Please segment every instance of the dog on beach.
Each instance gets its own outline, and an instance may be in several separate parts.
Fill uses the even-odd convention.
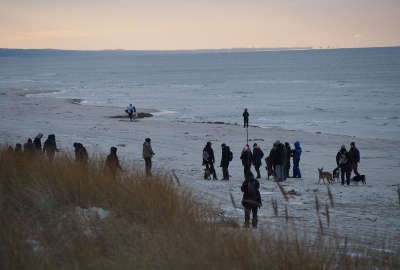
[[[318,166],[319,176],[319,180],[318,185],[320,184],[320,180],[322,179],[325,186],[325,179],[327,180],[328,184],[329,186],[329,184],[333,184],[332,179],[332,175],[328,172],[323,172],[323,167],[320,169]]]
[[[209,180],[211,180],[211,173],[212,173],[210,168],[206,169],[204,169],[204,179]]]
[[[339,167],[338,167],[334,169],[332,175],[332,181],[335,182],[335,179],[339,180]]]
[[[268,179],[269,181],[269,177],[272,176],[275,181],[277,177],[277,176],[275,171],[271,169],[272,170],[268,170],[267,167],[266,167],[268,175]]]
[[[352,183],[353,181],[354,185],[359,185],[357,184],[361,181],[363,185],[366,185],[366,177],[365,175],[361,175],[359,176],[354,176],[352,179]]]

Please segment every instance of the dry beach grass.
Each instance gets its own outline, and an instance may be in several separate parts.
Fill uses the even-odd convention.
[[[104,155],[93,155],[87,168],[76,164],[70,154],[64,153],[56,158],[51,166],[43,155],[31,156],[10,152],[4,147],[0,153],[0,269],[400,269],[399,251],[380,242],[374,243],[375,249],[367,248],[345,239],[324,236],[322,223],[319,237],[313,239],[293,231],[260,229],[240,229],[236,221],[217,211],[212,203],[194,195],[192,191],[183,185],[178,185],[179,177],[160,170],[153,178],[147,178],[142,171],[132,168],[131,172],[119,174],[115,177],[104,169]],[[319,214],[323,211],[316,196],[316,210]],[[286,222],[290,221],[290,215],[286,209]],[[325,215],[329,218],[329,213],[326,207]],[[330,195],[332,208],[334,198]],[[274,208],[279,206],[275,200]]]

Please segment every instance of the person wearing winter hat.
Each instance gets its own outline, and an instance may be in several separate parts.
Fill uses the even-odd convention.
[[[42,150],[42,146],[41,139],[43,136],[43,134],[42,133],[38,133],[38,134],[35,138],[33,142],[35,150],[41,151]]]
[[[220,166],[222,169],[223,174],[223,178],[220,180],[229,180],[229,173],[228,169],[230,161],[233,159],[233,154],[230,150],[230,149],[231,148],[224,143],[221,145],[222,153],[222,154]]]
[[[249,171],[246,173],[246,177],[243,183],[242,182],[241,190],[243,193],[242,201],[242,205],[245,209],[245,222],[243,226],[245,228],[250,228],[250,213],[254,214],[253,215],[252,222],[251,224],[253,228],[257,228],[258,222],[258,218],[257,214],[258,208],[260,208],[262,204],[261,197],[259,190],[260,185],[258,180],[254,178],[253,172]]]
[[[360,161],[360,154],[359,150],[355,147],[355,143],[353,141],[350,145],[350,148],[349,153],[351,158],[351,162],[352,168],[353,171],[356,176],[360,176],[360,174],[358,172],[358,164]]]
[[[336,158],[337,167],[339,167],[341,172],[341,184],[344,185],[344,175],[346,175],[346,181],[347,185],[350,185],[350,178],[352,169],[351,166],[351,160],[349,152],[346,149],[345,145],[342,145],[340,151],[337,153]]]
[[[260,168],[262,164],[262,158],[264,155],[263,151],[259,148],[261,147],[256,144],[258,143],[254,143],[253,146],[253,164],[257,173],[257,179],[261,178],[259,167]]]
[[[203,160],[202,164],[206,166],[206,170],[209,169],[213,175],[213,180],[218,180],[216,173],[216,171],[214,167],[215,159],[214,153],[212,148],[212,144],[211,142],[207,142],[205,147],[203,149]],[[207,179],[206,174],[204,174],[204,179]]]
[[[240,159],[242,160],[242,164],[244,168],[244,177],[246,177],[247,172],[251,170],[252,161],[253,159],[253,155],[250,149],[248,144],[246,144],[246,146],[243,150],[241,154]]]
[[[154,176],[151,174],[152,162],[152,158],[154,155],[154,153],[151,146],[151,140],[150,138],[146,138],[144,144],[143,142],[142,155],[145,161],[145,165],[146,175],[149,176]]]

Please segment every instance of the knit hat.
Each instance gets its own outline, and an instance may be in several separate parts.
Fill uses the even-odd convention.
[[[246,144],[246,148],[249,148],[249,144]]]
[[[150,138],[146,138],[145,141],[150,143],[151,141],[151,139]]]
[[[275,144],[277,144],[277,145],[281,143],[280,140],[276,140]]]
[[[353,142],[352,141],[350,145],[355,146],[355,143]]]
[[[207,146],[211,146],[213,144],[211,142],[207,142]]]
[[[341,149],[345,149],[346,148],[344,144],[343,146],[342,144]]]
[[[256,147],[257,145],[257,143],[255,143],[254,142],[253,147]]]
[[[31,137],[30,139],[29,137],[28,142],[30,142],[31,144],[32,140]]]
[[[287,142],[285,142],[285,146],[289,146],[290,144]]]
[[[221,146],[224,147],[227,145],[224,143],[222,143]]]

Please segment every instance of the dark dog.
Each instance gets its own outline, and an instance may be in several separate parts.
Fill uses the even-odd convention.
[[[211,172],[212,174],[211,169],[204,169],[204,179],[209,180],[211,180]]]
[[[332,180],[334,183],[336,178],[337,179],[339,180],[339,168],[340,167],[336,168],[333,170],[332,176]]]
[[[354,185],[359,185],[357,184],[361,181],[363,185],[366,185],[366,177],[365,175],[361,175],[359,176],[354,176],[352,179],[352,183],[353,181]]]

